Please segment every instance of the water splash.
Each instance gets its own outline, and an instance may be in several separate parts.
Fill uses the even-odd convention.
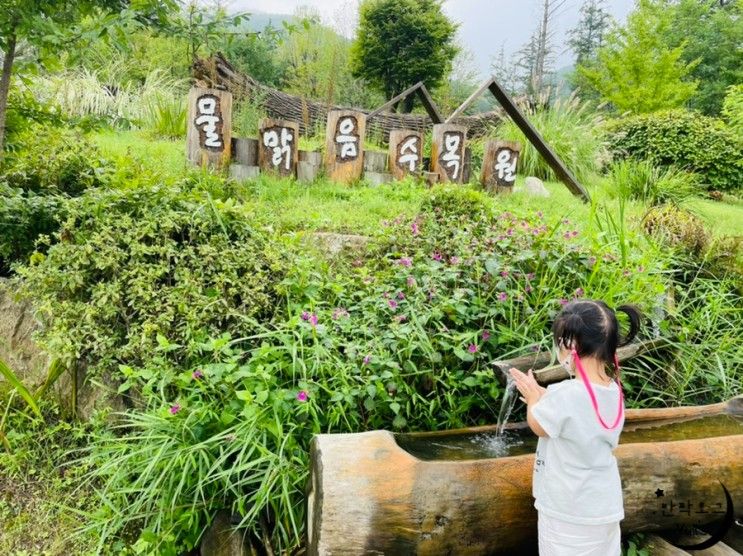
[[[510,373],[506,373],[506,387],[502,399],[497,424],[498,425],[497,432],[498,436],[502,436],[505,426],[517,400],[516,391],[516,385],[514,380]]]
[[[496,432],[489,434],[477,434],[471,438],[471,442],[476,445],[489,457],[501,457],[509,455],[511,448],[524,442],[518,436],[505,431],[505,426],[518,398],[514,378],[509,374],[506,375],[506,386],[504,391],[498,416]]]

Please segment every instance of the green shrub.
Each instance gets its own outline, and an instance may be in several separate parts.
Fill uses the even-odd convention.
[[[682,110],[674,110],[635,116],[617,120],[607,125],[607,139],[613,154],[616,158],[631,157],[640,160],[648,160],[656,165],[671,166],[697,173],[701,181],[712,188],[731,191],[743,188],[743,144],[721,120]]]
[[[158,339],[165,335],[178,344],[227,329],[241,335],[254,331],[254,318],[270,319],[276,300],[276,285],[285,271],[286,262],[268,242],[269,233],[259,227],[257,217],[245,206],[212,198],[208,192],[195,185],[188,190],[164,186],[126,191],[95,190],[68,204],[68,215],[46,256],[17,272],[23,277],[22,290],[48,319],[39,343],[66,362],[83,360],[93,372],[116,369],[118,364],[144,365],[160,358],[175,363],[185,355],[182,350],[163,352]]]
[[[737,84],[729,87],[722,106],[722,114],[730,127],[739,137],[743,139],[743,84]]]
[[[704,226],[703,222],[693,214],[688,211],[672,205],[663,205],[650,209],[643,219],[643,225],[646,232],[659,238],[669,245],[681,247],[690,254],[697,255],[703,252],[709,243],[709,235]]]
[[[667,203],[681,204],[694,194],[698,178],[694,175],[674,167],[660,169],[648,161],[637,161],[629,159],[616,162],[610,167],[609,176],[612,186],[616,192],[624,197],[642,201],[651,205]]]
[[[549,108],[536,110],[528,108],[524,110],[526,116],[552,149],[561,159],[578,180],[585,181],[594,173],[598,171],[607,156],[597,130],[600,126],[601,120],[593,105],[587,102],[581,102],[577,96],[572,96],[566,100],[558,100]],[[509,118],[495,129],[491,136],[498,139],[518,141],[523,145],[518,164],[518,173],[527,176],[534,176],[544,180],[557,181],[557,176],[513,121]]]
[[[102,185],[106,182],[109,166],[92,143],[86,139],[80,130],[55,127],[44,125],[32,125],[17,134],[14,143],[14,150],[7,153],[0,167],[0,176],[9,186],[36,193],[78,195],[88,188]]]

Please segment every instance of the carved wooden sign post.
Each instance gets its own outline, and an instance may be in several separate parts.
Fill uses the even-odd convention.
[[[190,90],[188,100],[187,141],[187,159],[197,165],[209,165],[215,167],[228,166],[231,154],[231,136],[232,94],[227,91],[194,87]]]
[[[421,133],[416,131],[405,129],[391,130],[389,142],[389,160],[390,172],[394,179],[401,179],[410,174],[417,174],[422,171],[423,153],[423,137]]]
[[[294,122],[266,118],[261,123],[259,130],[259,154],[258,158],[261,171],[277,174],[283,177],[296,176],[298,156],[299,125]]]
[[[433,126],[433,138],[431,156],[431,171],[438,174],[440,182],[447,182],[462,183],[464,164],[465,143],[467,131],[466,127],[452,124],[438,124]]]
[[[499,193],[508,193],[512,192],[516,177],[516,172],[519,155],[521,150],[521,146],[518,142],[496,141],[488,141],[486,145],[481,174],[481,182],[485,189]]]
[[[353,182],[360,178],[363,170],[363,146],[366,127],[366,114],[349,110],[329,111],[326,131],[325,170],[328,177],[332,180],[345,183]]]

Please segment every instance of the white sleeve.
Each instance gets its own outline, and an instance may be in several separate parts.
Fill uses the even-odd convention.
[[[550,387],[558,385],[551,385],[547,387],[547,391],[531,409],[532,415],[550,438],[558,437],[561,433],[568,416],[567,411],[570,404],[567,399],[566,395],[568,390],[564,388],[556,389]]]

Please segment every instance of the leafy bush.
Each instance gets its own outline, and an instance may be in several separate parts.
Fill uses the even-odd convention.
[[[39,125],[32,125],[17,134],[15,140],[15,149],[7,153],[0,167],[0,176],[9,186],[36,193],[78,195],[88,188],[99,186],[105,183],[109,168],[107,163],[100,155],[95,147],[79,130]]]
[[[672,205],[664,205],[650,209],[643,219],[643,225],[646,232],[659,238],[671,246],[678,246],[695,255],[702,253],[709,243],[709,235],[704,226],[703,222],[692,213]]]
[[[630,117],[614,121],[607,126],[607,138],[613,155],[617,158],[631,157],[640,160],[648,160],[654,164],[662,166],[671,166],[698,173],[703,183],[720,190],[735,190],[743,187],[743,143],[725,125],[721,120],[682,110],[674,110]]]
[[[729,87],[722,106],[722,114],[730,127],[737,135],[743,139],[743,84],[737,84]]]
[[[648,161],[637,161],[629,159],[614,163],[610,169],[609,176],[612,186],[619,195],[645,202],[651,205],[656,205],[668,202],[676,204],[682,203],[693,195],[698,178],[694,175],[679,169],[672,167],[660,169]]]
[[[270,319],[276,299],[276,283],[282,278],[287,263],[268,242],[269,233],[259,227],[259,222],[246,206],[214,199],[197,184],[186,184],[182,190],[165,186],[126,191],[95,190],[69,204],[67,217],[46,255],[18,272],[23,277],[22,290],[49,319],[39,343],[66,362],[83,360],[93,372],[116,369],[117,364],[144,365],[160,358],[175,364],[185,353],[157,350],[163,335],[184,346],[191,340],[228,329],[239,335],[254,331],[254,318]]]
[[[565,100],[559,99],[549,108],[535,110],[527,107],[524,111],[532,124],[577,179],[584,181],[593,173],[599,170],[606,155],[605,151],[597,131],[601,123],[600,117],[591,103],[582,102],[575,94]],[[511,119],[498,126],[491,135],[498,139],[519,141],[522,146],[519,162],[518,173],[552,181],[558,180],[555,173],[544,160]]]

